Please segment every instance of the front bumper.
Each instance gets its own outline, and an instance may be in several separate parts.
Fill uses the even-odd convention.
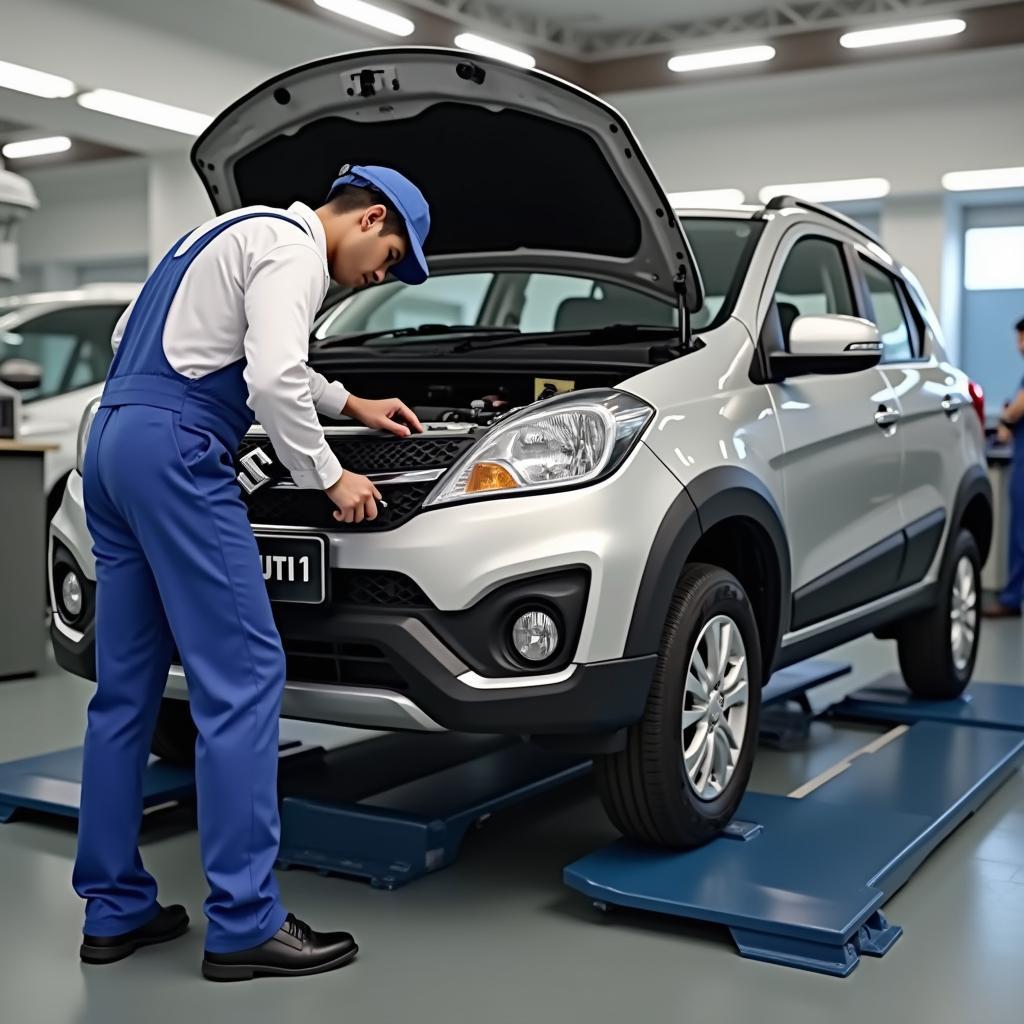
[[[616,475],[591,487],[431,509],[386,533],[328,535],[331,578],[338,574],[403,577],[422,598],[414,608],[406,596],[384,608],[335,601],[321,606],[275,604],[275,617],[291,663],[281,712],[287,717],[377,728],[409,728],[552,735],[608,733],[640,718],[654,671],[655,651],[622,658],[638,588],[658,525],[679,491],[679,484],[646,446],[639,444]],[[506,629],[512,606],[539,597],[560,614],[567,642],[553,663],[531,671],[513,663],[494,641],[499,622]],[[81,499],[81,477],[72,473],[62,506],[51,524],[51,566],[56,545],[66,547],[88,581],[96,575]],[[70,671],[95,679],[95,655],[90,622],[71,630],[55,617],[51,632],[57,662]],[[185,696],[181,668],[170,673],[167,694]],[[586,581],[582,593],[573,573]]]
[[[282,702],[283,717],[372,728],[429,731],[447,730],[528,735],[590,735],[610,732],[635,721],[642,715],[657,658],[653,655],[588,664],[572,663],[555,672],[499,680],[479,676],[454,654],[421,620],[409,614],[385,612],[342,612],[336,617],[332,643],[340,646],[350,644],[379,651],[393,685],[364,685],[288,679]],[[55,619],[50,628],[57,664],[73,673],[95,679],[95,626],[88,625],[78,640],[63,632]],[[188,698],[184,669],[174,665],[168,679],[166,696]]]

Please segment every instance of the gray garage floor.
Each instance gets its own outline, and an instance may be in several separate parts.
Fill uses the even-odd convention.
[[[73,829],[35,819],[0,826],[0,1020],[104,1024],[122,1021],[310,1021],[522,1024],[528,1022],[712,1021],[729,1023],[754,1019],[791,1024],[877,1020],[1019,1024],[1024,1016],[1024,779],[1018,771],[976,816],[954,833],[889,905],[886,913],[907,932],[884,960],[865,959],[850,978],[842,981],[739,959],[723,929],[676,926],[645,915],[623,913],[604,919],[559,881],[562,865],[615,838],[587,781],[498,817],[470,838],[458,865],[391,894],[303,870],[279,873],[286,905],[319,928],[350,928],[363,946],[358,962],[340,972],[308,979],[216,986],[200,979],[204,888],[195,832],[168,826],[145,835],[142,855],[160,882],[163,902],[185,902],[195,923],[190,935],[165,947],[147,949],[114,966],[86,968],[77,959],[82,907],[69,885],[75,842]],[[54,668],[38,679],[0,683],[0,760],[5,761],[79,744],[91,686]],[[866,742],[864,731],[817,723],[807,749],[795,755],[761,751],[752,786],[784,794]],[[1017,623],[998,623],[986,629],[976,679],[1019,682],[1024,675],[1024,631]],[[837,651],[855,662],[855,675],[837,686],[850,690],[894,666],[892,646],[864,640]]]

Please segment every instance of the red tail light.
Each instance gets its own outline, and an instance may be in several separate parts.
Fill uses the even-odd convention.
[[[980,420],[983,430],[986,424],[985,417],[985,409],[984,392],[981,386],[972,380],[969,383],[968,388],[972,404]]]

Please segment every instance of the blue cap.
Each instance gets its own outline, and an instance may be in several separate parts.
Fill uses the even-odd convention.
[[[426,280],[429,274],[423,248],[430,226],[430,215],[429,206],[421,191],[407,178],[396,170],[387,167],[344,164],[339,170],[338,175],[331,186],[326,200],[331,199],[342,186],[349,185],[377,190],[384,194],[394,206],[404,221],[409,243],[409,250],[404,258],[391,269],[392,276],[408,284],[419,284]]]

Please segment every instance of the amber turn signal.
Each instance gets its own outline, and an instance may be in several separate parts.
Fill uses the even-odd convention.
[[[504,467],[495,463],[487,462],[481,462],[474,466],[465,488],[465,493],[474,493],[484,491],[519,487],[515,477]]]

